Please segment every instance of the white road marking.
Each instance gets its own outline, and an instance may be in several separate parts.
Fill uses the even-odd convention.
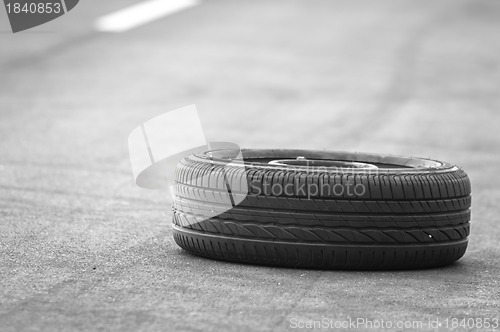
[[[195,6],[199,4],[199,0],[148,0],[102,17],[97,20],[94,27],[99,31],[106,32],[123,32],[132,29],[163,17],[183,10]]]
[[[67,13],[67,8],[65,2],[65,0],[62,0],[61,3],[63,8],[63,12],[66,13]]]

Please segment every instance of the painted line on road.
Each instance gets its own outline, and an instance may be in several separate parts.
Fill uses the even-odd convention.
[[[63,12],[66,13],[68,12],[67,9],[65,2],[65,0],[61,0],[61,3],[63,8]]]
[[[113,32],[117,33],[126,31],[140,26],[161,18],[195,6],[199,4],[200,0],[148,0],[99,18],[95,23],[95,27],[98,31],[107,32]]]

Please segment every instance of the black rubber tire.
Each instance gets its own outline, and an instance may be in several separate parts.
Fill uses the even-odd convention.
[[[173,215],[173,228],[174,238],[178,245],[196,255],[230,261],[278,266],[332,269],[403,269],[437,267],[453,263],[464,255],[468,242],[471,200],[471,186],[467,174],[459,168],[446,163],[427,159],[356,153],[292,150],[242,150],[243,161],[227,162],[235,152],[219,150],[186,157],[177,167]],[[371,164],[379,167],[376,171],[356,168],[336,168],[286,167],[267,164],[273,159],[294,159],[301,155],[309,160],[336,160]],[[362,192],[312,192],[313,186],[330,188],[336,184],[344,185],[355,184],[367,189]],[[275,184],[291,190],[285,192],[276,192],[270,189]]]

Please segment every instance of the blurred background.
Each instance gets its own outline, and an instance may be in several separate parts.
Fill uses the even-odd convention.
[[[216,324],[221,328],[281,328],[295,311],[313,314],[332,311],[351,316],[369,309],[401,317],[466,314],[467,310],[486,315],[498,309],[498,200],[500,196],[497,173],[500,160],[500,2],[491,0],[415,1],[330,1],[322,0],[264,1],[201,0],[197,5],[123,32],[103,32],[96,28],[97,19],[140,2],[136,0],[83,0],[71,12],[54,21],[28,31],[12,35],[5,10],[0,9],[0,245],[2,296],[0,318],[8,327],[46,326],[97,327],[153,326],[168,322],[180,328]],[[316,272],[301,273],[207,261],[187,255],[174,245],[169,228],[170,208],[166,206],[163,192],[141,190],[134,186],[128,159],[127,136],[135,126],[156,115],[189,104],[197,105],[209,141],[230,141],[248,148],[303,148],[358,151],[420,156],[444,160],[462,166],[471,175],[474,197],[471,244],[462,264],[430,276],[379,274],[378,291],[366,284],[367,275],[329,274],[329,280]],[[412,291],[432,287],[446,279],[434,292],[456,290],[451,299]],[[283,293],[275,280],[279,280],[291,287],[316,294],[304,303],[305,292]],[[351,305],[358,294],[364,294],[363,303]],[[414,283],[402,296],[399,288]],[[338,295],[346,286],[352,293]],[[191,317],[188,323],[173,317]],[[212,272],[201,281],[198,274]],[[335,293],[344,301],[331,300]],[[229,316],[235,325],[226,325]]]

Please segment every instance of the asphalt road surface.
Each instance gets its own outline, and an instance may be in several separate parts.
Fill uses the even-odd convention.
[[[500,3],[496,1],[262,1],[204,0],[200,5],[122,33],[105,33],[94,30],[96,18],[131,5],[134,1],[84,0],[68,14],[36,29],[12,35],[3,8],[0,17],[0,330],[198,330],[279,331],[291,328],[294,321],[360,318],[390,321],[423,321],[424,330],[429,319],[500,318],[499,172],[500,158]],[[473,215],[469,249],[463,259],[451,266],[438,269],[395,272],[358,272],[303,270],[241,265],[203,259],[187,254],[173,242],[170,226],[170,209],[166,192],[142,190],[133,184],[127,150],[127,134],[140,123],[167,110],[195,103],[199,108],[208,139],[230,141],[245,147],[290,147],[375,152],[430,157],[458,164],[470,174],[473,188]]]

